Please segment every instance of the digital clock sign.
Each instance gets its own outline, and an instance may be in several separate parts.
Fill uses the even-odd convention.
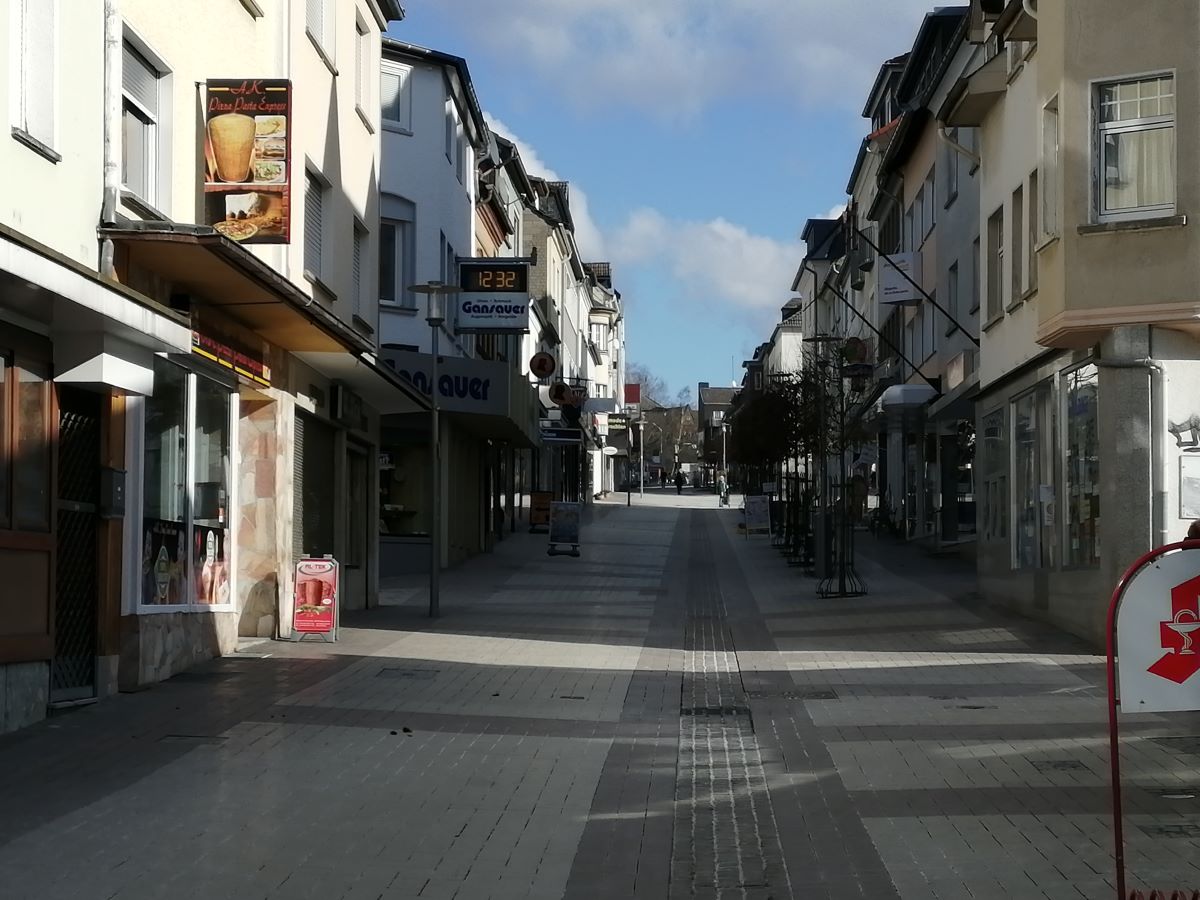
[[[526,260],[503,259],[473,259],[459,261],[459,285],[462,291],[457,296],[456,332],[464,333],[526,333],[529,328],[530,299],[528,289],[529,264]]]
[[[522,262],[517,264],[463,265],[461,289],[465,292],[492,293],[496,292],[515,293],[528,293],[528,266]]]

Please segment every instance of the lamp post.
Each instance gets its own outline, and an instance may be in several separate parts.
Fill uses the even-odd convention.
[[[427,322],[431,328],[432,347],[430,467],[432,499],[431,506],[429,606],[429,618],[436,618],[440,611],[441,517],[441,489],[439,399],[439,336],[441,327],[445,320],[445,296],[460,293],[462,288],[437,281],[431,281],[427,283],[411,286],[407,289],[427,296]]]

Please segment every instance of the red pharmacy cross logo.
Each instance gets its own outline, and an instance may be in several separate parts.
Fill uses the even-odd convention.
[[[1193,645],[1194,633],[1200,630],[1200,577],[1195,577],[1173,588],[1171,592],[1171,619],[1160,623],[1161,646],[1169,652],[1148,668],[1149,672],[1174,682],[1182,684],[1200,670],[1200,654]]]

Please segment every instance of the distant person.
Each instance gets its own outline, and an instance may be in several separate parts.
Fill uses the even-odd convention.
[[[1195,519],[1190,525],[1187,533],[1186,540],[1200,540],[1200,519]]]
[[[675,479],[675,483],[677,490],[677,494],[681,495],[685,480],[684,476],[681,470],[676,472]]]

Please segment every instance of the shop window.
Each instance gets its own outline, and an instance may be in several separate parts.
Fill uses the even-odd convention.
[[[321,556],[335,553],[334,490],[334,461],[335,433],[333,428],[312,416],[298,413],[295,421],[293,504],[293,554],[298,559],[305,556]]]
[[[50,532],[51,436],[51,407],[50,384],[46,378],[18,366],[13,372],[17,394],[14,445],[14,458],[18,469],[13,486],[13,519],[17,530]]]
[[[1071,566],[1098,566],[1100,556],[1099,535],[1100,500],[1098,422],[1098,369],[1093,363],[1064,374],[1063,384],[1066,431],[1065,528],[1064,563]]]
[[[1045,382],[1013,402],[1014,508],[1013,561],[1015,568],[1048,568],[1055,566],[1055,523],[1057,519],[1055,483],[1054,434],[1056,425],[1050,382]]]
[[[1009,512],[1008,482],[1009,457],[1004,408],[1000,408],[983,417],[982,422],[981,464],[984,483],[984,500],[982,520],[982,538],[986,541],[1007,539]]]
[[[141,604],[146,607],[166,606],[179,607],[226,605],[233,600],[228,555],[230,545],[229,502],[232,434],[230,389],[161,359],[155,361],[155,394],[145,399],[142,569]]]

